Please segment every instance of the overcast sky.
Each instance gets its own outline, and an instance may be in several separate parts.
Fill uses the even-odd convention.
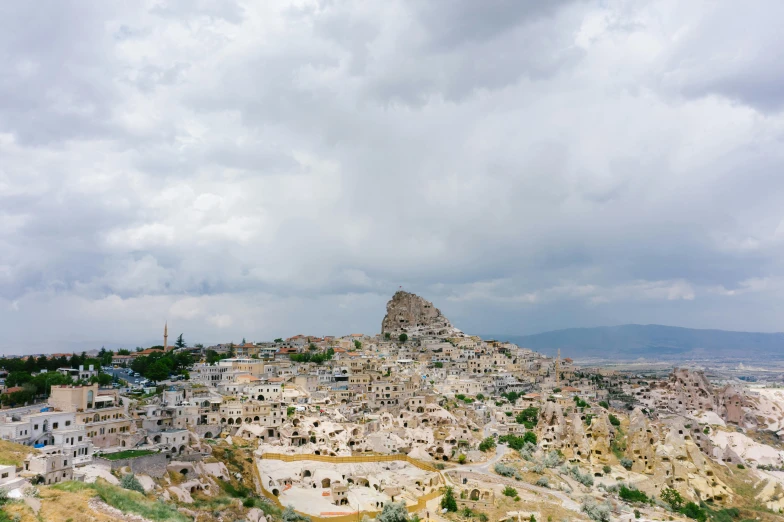
[[[189,342],[263,340],[296,334],[378,333],[388,297],[400,286],[430,299],[459,327],[468,332],[522,334],[566,327],[640,323],[761,331],[784,331],[784,55],[784,1],[543,2],[454,0],[251,2],[177,0],[121,3],[52,1],[0,3],[0,351],[8,353],[149,343],[158,340],[168,319],[171,339],[182,331]]]

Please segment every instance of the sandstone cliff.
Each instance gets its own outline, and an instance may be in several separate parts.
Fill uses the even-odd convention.
[[[405,333],[410,337],[432,336],[441,337],[454,337],[463,335],[461,331],[453,327],[449,320],[430,302],[414,294],[398,290],[387,304],[387,312],[382,322],[382,333],[388,333],[394,336]]]

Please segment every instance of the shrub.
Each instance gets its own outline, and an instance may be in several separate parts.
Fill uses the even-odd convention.
[[[635,509],[634,512],[635,519],[639,519],[641,516],[641,514],[639,510],[637,509]]]
[[[682,514],[699,522],[705,522],[707,519],[707,514],[705,510],[701,508],[697,504],[693,502],[688,502],[681,510]]]
[[[549,479],[546,477],[541,477],[536,481],[535,485],[542,487],[549,488]]]
[[[582,501],[581,509],[588,517],[597,522],[611,522],[610,514],[613,507],[606,502],[600,504],[596,502],[596,500],[591,497],[584,497]]]
[[[382,512],[376,517],[376,522],[408,522],[409,520],[408,512],[406,508],[405,502],[391,502],[384,505]]]
[[[476,395],[476,400],[483,401],[485,398],[485,396],[481,393],[480,393]]]
[[[310,522],[311,520],[310,518],[296,513],[291,505],[288,505],[281,514],[283,522]]]
[[[144,493],[144,489],[140,482],[136,479],[135,475],[131,473],[123,476],[120,482],[120,486],[124,488],[129,490],[136,491],[143,494]]]
[[[464,454],[460,454],[458,458],[458,463],[461,464],[461,465],[466,463],[467,459],[466,455]]]
[[[583,474],[575,464],[574,466],[569,469],[569,475],[573,478],[578,482],[586,486],[593,486],[594,482],[593,477],[588,473]]]
[[[608,418],[611,425],[616,426],[620,426],[620,421],[617,417],[612,414],[609,414]]]
[[[625,457],[620,459],[620,463],[625,469],[629,470],[631,469],[633,465],[633,461],[630,459]]]
[[[606,401],[601,401],[600,400],[599,405],[606,409],[609,409],[609,403]]]
[[[506,477],[510,477],[515,476],[519,473],[517,471],[514,467],[501,463],[497,463],[494,467],[494,471],[500,475]]]
[[[561,464],[563,461],[560,454],[554,450],[548,453],[545,457],[543,461],[543,465],[548,468],[553,468]]]
[[[640,502],[647,503],[649,500],[647,496],[644,492],[624,486],[622,486],[619,491],[620,498],[626,501],[631,502]]]
[[[743,470],[741,469],[745,469],[745,466],[742,464],[737,464],[737,468]]]
[[[516,489],[510,486],[506,486],[503,491],[502,494],[508,497],[516,497],[518,494]]]
[[[611,473],[611,467],[608,465],[604,465],[602,469],[604,474],[606,475]]]

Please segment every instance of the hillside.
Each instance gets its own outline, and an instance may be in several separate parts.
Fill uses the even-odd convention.
[[[638,358],[679,359],[709,357],[722,357],[753,360],[762,357],[784,360],[784,333],[761,333],[695,329],[657,325],[620,325],[622,326],[565,329],[524,336],[508,336],[498,335],[490,337],[513,342],[524,347],[553,355],[558,348],[573,358],[615,358],[634,359]]]

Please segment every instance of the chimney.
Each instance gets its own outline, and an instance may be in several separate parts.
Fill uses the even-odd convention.
[[[83,365],[79,365],[79,371],[82,372],[84,368],[84,366]]]

